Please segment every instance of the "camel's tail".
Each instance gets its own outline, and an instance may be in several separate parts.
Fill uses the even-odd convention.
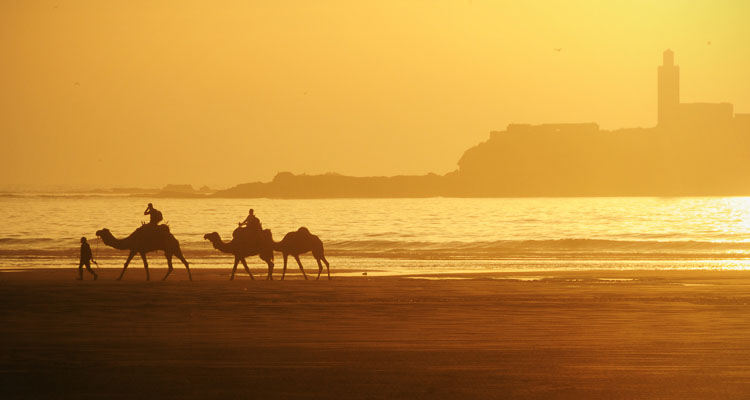
[[[313,248],[313,254],[315,258],[320,258],[325,259],[325,253],[323,244],[319,237],[315,235],[312,235],[312,240],[314,241]]]

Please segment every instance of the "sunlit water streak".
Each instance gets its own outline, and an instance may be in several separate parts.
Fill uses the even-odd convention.
[[[196,267],[224,265],[229,261],[202,238],[205,233],[216,231],[229,241],[232,231],[251,207],[279,241],[286,232],[305,226],[324,240],[327,253],[337,267],[359,270],[498,270],[524,270],[531,266],[544,269],[653,268],[744,268],[746,258],[750,258],[750,197],[710,198],[644,198],[476,199],[435,198],[425,199],[334,199],[312,200],[224,199],[153,199],[181,244],[185,255]],[[148,198],[66,195],[17,195],[0,197],[0,268],[49,266],[58,267],[76,262],[79,237],[88,236],[95,251],[106,266],[120,266],[124,253],[99,244],[93,232],[106,226],[118,237],[126,236],[148,218],[143,214]],[[158,268],[164,262],[154,254],[152,263]]]

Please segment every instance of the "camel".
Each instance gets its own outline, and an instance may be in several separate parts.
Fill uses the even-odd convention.
[[[172,262],[172,255],[176,256],[185,266],[190,280],[192,281],[189,265],[182,254],[179,243],[176,238],[172,235],[167,225],[156,225],[144,224],[127,237],[123,239],[118,239],[113,236],[109,229],[105,228],[96,232],[96,235],[101,238],[105,244],[116,249],[125,250],[129,250],[130,252],[123,269],[117,280],[121,280],[130,262],[137,252],[141,255],[146,273],[146,280],[150,279],[146,254],[152,251],[163,250],[168,263],[168,271],[162,280],[164,280],[169,276],[173,269]]]
[[[298,255],[311,251],[318,264],[319,268],[318,274],[316,280],[319,280],[323,268],[321,261],[325,262],[329,280],[331,279],[330,272],[330,266],[324,255],[324,250],[322,242],[318,236],[311,234],[306,227],[302,227],[295,231],[287,233],[280,242],[274,242],[274,250],[281,252],[283,254],[284,264],[281,281],[283,280],[286,272],[288,255],[292,255],[295,259],[306,281],[307,277]]]
[[[214,248],[224,253],[233,254],[235,258],[230,280],[233,280],[240,261],[249,275],[254,281],[254,278],[245,260],[246,257],[258,255],[268,266],[268,271],[267,280],[272,280],[272,271],[274,266],[273,259],[273,242],[270,230],[263,230],[260,236],[253,234],[249,228],[237,228],[233,233],[233,239],[229,242],[224,242],[216,231],[204,235],[204,239],[209,240],[212,244]]]

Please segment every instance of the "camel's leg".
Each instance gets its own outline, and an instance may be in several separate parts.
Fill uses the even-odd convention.
[[[124,264],[124,267],[120,275],[117,279],[117,280],[121,280],[129,264],[135,255],[136,253],[135,251],[131,251],[129,255]]]
[[[170,253],[166,253],[165,251],[165,256],[167,261],[168,269],[167,273],[166,274],[163,278],[162,281],[166,280],[168,276],[172,273],[173,269],[172,260],[172,256],[174,256]]]
[[[268,272],[266,280],[273,280],[273,275],[272,277],[273,272],[274,264],[272,261],[268,260],[263,260],[267,263],[268,267]]]
[[[282,276],[281,280],[284,280],[285,275],[287,268],[288,257],[288,253],[283,253],[283,258],[284,262]]]
[[[235,256],[234,264],[230,278],[230,280],[233,280],[241,257]]]
[[[321,261],[322,260],[326,262],[326,265],[328,265],[327,261],[325,261],[325,256],[324,258],[322,247],[317,249],[312,252],[315,259],[319,267],[318,276],[317,274],[316,280],[319,280],[319,278],[322,272],[323,267]],[[329,274],[329,280],[330,278],[330,272]]]
[[[191,273],[189,268],[189,264],[186,260],[182,254],[181,249],[180,251],[179,247],[175,253],[175,256],[185,265],[189,278],[190,282],[192,279]]]
[[[324,263],[325,263],[327,271],[328,278],[329,280],[331,279],[330,272],[330,267],[329,263],[325,257],[323,255],[321,258]]]
[[[147,281],[151,279],[150,278],[148,267],[148,264],[146,256],[144,252],[140,252],[140,255],[143,261],[144,266],[146,274],[146,279]]]
[[[316,280],[319,280],[319,278],[322,272],[323,267],[321,261],[321,259],[316,257],[316,260],[319,267],[318,276],[317,274]]]
[[[246,262],[245,258],[241,258],[240,260],[244,267],[246,271],[249,275],[251,278],[251,280],[255,280],[254,279],[253,275],[248,266]]]
[[[302,272],[305,279],[306,280],[308,279],[306,275],[303,267],[299,258],[299,255],[295,255],[294,257],[300,268],[301,272]]]

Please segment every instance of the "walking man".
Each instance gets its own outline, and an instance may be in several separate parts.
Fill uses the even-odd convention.
[[[88,272],[89,272],[94,276],[94,280],[98,280],[98,276],[91,268],[91,262],[93,262],[97,265],[99,264],[93,259],[93,255],[91,251],[90,247],[87,241],[86,237],[82,237],[80,241],[81,241],[80,259],[79,266],[79,275],[78,280],[83,280],[83,266],[85,265]]]

